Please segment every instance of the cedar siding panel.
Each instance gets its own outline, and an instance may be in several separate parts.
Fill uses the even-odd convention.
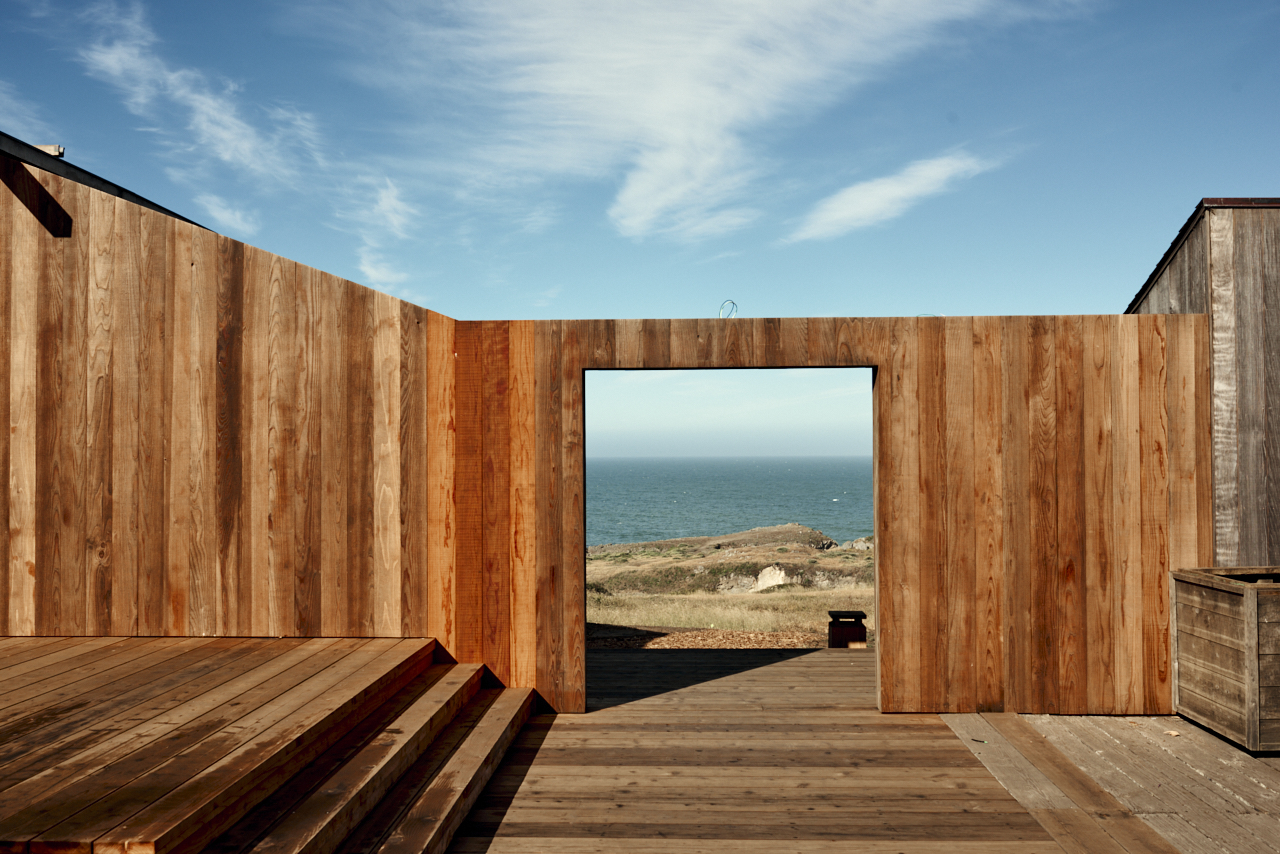
[[[1205,505],[1231,497],[1208,478],[1219,449],[1203,432],[1222,407],[1218,318],[1115,317],[506,321],[457,321],[0,157],[0,319],[7,332],[0,365],[7,405],[0,457],[8,472],[0,629],[10,635],[431,636],[458,661],[484,663],[510,686],[533,687],[558,712],[584,709],[584,377],[591,369],[868,366],[874,369],[879,703],[884,711],[1154,713],[1170,707],[1167,569],[1223,548]],[[1207,306],[1215,246],[1234,240],[1267,291],[1276,236],[1241,238],[1241,223],[1213,230],[1207,220],[1186,243],[1200,253],[1177,260],[1169,306]],[[1277,477],[1264,430],[1252,481],[1233,488],[1270,492]],[[57,199],[71,223],[52,231],[31,210],[40,192]],[[1271,519],[1236,529],[1271,549]],[[1280,339],[1264,320],[1255,333],[1263,344]]]

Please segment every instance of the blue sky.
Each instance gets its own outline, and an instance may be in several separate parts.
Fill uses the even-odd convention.
[[[1122,310],[1201,196],[1278,196],[1280,9],[1274,2],[1127,3],[1080,0],[701,0],[547,0],[153,3],[10,0],[0,11],[0,128],[29,142],[65,144],[70,160],[217,230],[462,319],[713,316],[723,299],[735,299],[743,316],[1108,313]]]

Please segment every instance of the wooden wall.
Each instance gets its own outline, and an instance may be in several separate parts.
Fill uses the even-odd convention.
[[[484,661],[508,684],[534,687],[561,712],[584,708],[583,378],[587,369],[706,367],[873,366],[875,380],[881,704],[886,711],[1168,712],[1168,568],[1206,565],[1210,556],[1207,324],[1202,316],[590,321],[456,321],[0,157],[0,324],[8,333],[0,352],[4,429],[0,455],[11,480],[1,499],[11,527],[0,558],[0,634],[339,635],[433,636],[460,661]]]
[[[1223,200],[1205,199],[1129,311],[1137,313],[1208,313],[1211,325],[1213,480],[1215,541],[1214,566],[1280,565],[1280,423],[1270,416],[1280,412],[1280,208],[1276,200]]]
[[[1211,555],[1208,470],[1207,324],[1202,316],[564,321],[536,323],[535,364],[545,385],[536,394],[539,569],[563,580],[566,608],[582,608],[582,377],[585,369],[841,366],[874,366],[878,628],[881,707],[886,711],[1007,710],[1078,714],[1169,713],[1168,569],[1194,566]],[[576,656],[581,613],[560,611],[565,641],[576,654],[548,660],[566,687],[579,685]]]

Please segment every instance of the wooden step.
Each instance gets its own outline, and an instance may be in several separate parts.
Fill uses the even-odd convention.
[[[411,768],[358,829],[337,849],[345,854],[399,854],[403,852],[443,852],[531,713],[533,692],[528,688],[504,689],[483,689]]]
[[[28,787],[42,793],[24,804],[14,802],[15,811],[0,810],[0,852],[78,851],[111,852],[198,850],[236,821],[431,666],[434,646],[432,641],[388,639],[298,642],[280,658],[292,661],[283,670],[264,663],[254,673],[274,669],[276,674],[263,681],[246,672],[247,681],[233,680],[186,705],[208,707],[196,717],[167,713],[134,729],[149,731],[145,743],[130,751],[123,741],[118,748],[109,740],[63,762],[54,787],[42,781],[54,768],[1,794],[12,802]],[[122,730],[120,737],[135,743],[137,738]]]
[[[374,712],[206,849],[204,854],[303,854],[331,853],[369,813],[480,690],[483,666],[474,664],[434,666]]]

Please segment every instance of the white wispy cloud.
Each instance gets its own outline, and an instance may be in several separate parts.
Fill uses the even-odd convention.
[[[618,188],[607,214],[620,234],[638,238],[659,233],[694,240],[740,229],[761,215],[751,198],[758,181],[772,168],[769,156],[752,145],[757,131],[820,107],[936,39],[946,25],[996,14],[1013,0],[700,0],[635,0],[623,4],[594,0],[482,0],[444,5],[423,0],[388,0],[355,8],[331,6],[309,13],[353,46],[368,50],[361,77],[375,85],[396,87],[436,139],[459,131],[444,128],[438,116],[469,124],[470,136],[454,167],[477,185],[497,186],[543,176],[579,176],[617,180]],[[439,110],[439,99],[453,96],[464,109]]]
[[[917,203],[952,188],[960,180],[971,177],[995,167],[997,162],[979,159],[962,151],[931,159],[913,162],[897,174],[854,184],[841,190],[818,203],[794,232],[787,238],[788,242],[832,238],[900,216]]]
[[[39,107],[19,95],[16,87],[6,81],[0,80],[0,130],[31,144],[58,144],[50,127],[41,117]]]
[[[151,118],[162,118],[169,110],[178,113],[186,134],[172,141],[189,156],[212,158],[256,180],[287,181],[296,176],[295,155],[302,152],[314,155],[317,140],[313,118],[300,111],[277,107],[261,111],[261,122],[256,124],[244,116],[234,83],[217,85],[198,69],[171,66],[157,51],[158,38],[148,22],[141,4],[124,8],[110,2],[93,7],[84,14],[99,36],[78,54],[89,74],[117,88],[130,112]]]
[[[212,194],[203,194],[196,197],[195,201],[204,208],[215,224],[233,236],[246,237],[255,234],[261,225],[256,214],[235,208],[223,198]]]
[[[351,204],[338,216],[352,222],[361,242],[358,252],[360,270],[366,284],[377,287],[386,287],[400,284],[408,280],[408,275],[386,259],[386,246],[394,240],[402,240],[410,237],[412,225],[418,215],[418,210],[403,199],[400,188],[388,178],[383,177],[379,182],[366,181],[357,185],[356,194],[372,201],[363,204],[357,203]]]

